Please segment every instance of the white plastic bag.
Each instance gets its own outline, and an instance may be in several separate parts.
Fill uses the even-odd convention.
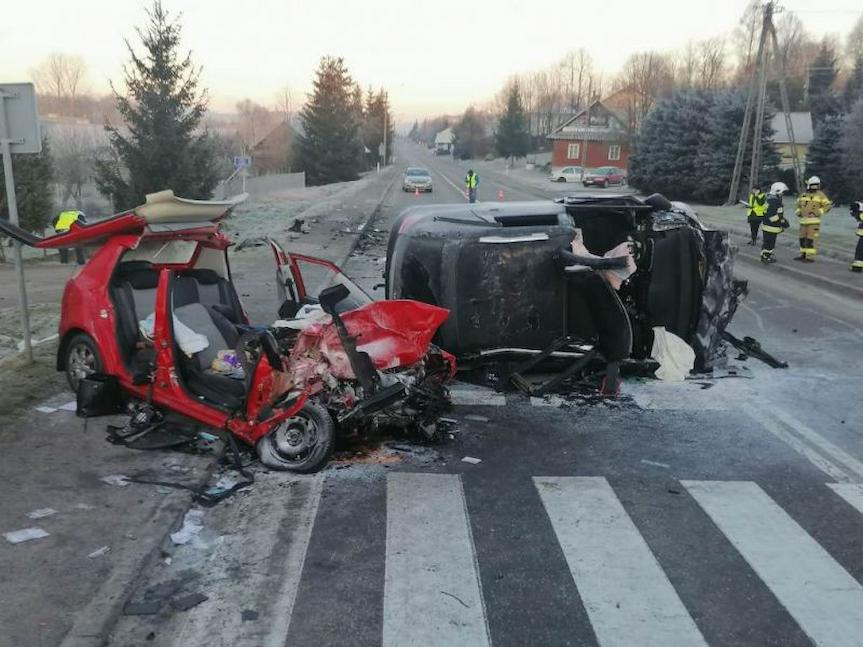
[[[173,322],[174,336],[182,351],[189,356],[201,351],[209,346],[209,342],[206,336],[196,333],[180,321],[174,315]],[[151,313],[147,318],[139,322],[139,328],[142,335],[147,339],[153,340],[155,320],[155,313]]]
[[[694,366],[695,360],[695,354],[693,350],[686,342],[663,327],[653,327],[654,341],[651,355],[660,365],[655,374],[657,378],[663,381],[676,382],[684,381]]]

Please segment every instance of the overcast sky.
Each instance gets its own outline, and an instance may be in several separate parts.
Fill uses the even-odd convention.
[[[302,103],[321,55],[343,55],[355,79],[363,85],[388,87],[400,121],[424,114],[461,111],[467,104],[489,100],[509,74],[545,67],[576,47],[586,47],[605,72],[613,73],[631,52],[646,49],[674,50],[687,42],[732,31],[747,0],[596,0],[556,2],[545,0],[427,0],[421,3],[390,0],[304,0],[164,0],[164,6],[174,14],[181,11],[185,46],[193,50],[195,62],[204,66],[203,82],[211,90],[213,109],[230,112],[237,100],[247,97],[271,105],[279,87],[291,86],[296,104]],[[54,50],[82,56],[88,67],[88,85],[93,91],[106,91],[108,79],[121,80],[121,65],[127,58],[123,41],[125,36],[135,41],[133,27],[145,23],[144,3],[127,0],[27,0],[12,3],[0,22],[0,81],[29,80],[32,67]],[[795,10],[814,35],[835,34],[844,39],[860,12],[859,0],[788,0],[784,5]]]

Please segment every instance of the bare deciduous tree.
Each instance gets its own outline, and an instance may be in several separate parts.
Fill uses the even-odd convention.
[[[615,82],[615,88],[619,90],[629,90],[625,115],[628,122],[627,126],[632,130],[636,130],[640,125],[644,117],[654,104],[657,98],[670,93],[674,87],[674,65],[670,56],[653,51],[635,53],[628,58]]]
[[[239,119],[238,124],[238,133],[244,146],[247,151],[254,147],[274,126],[278,118],[274,113],[265,107],[249,99],[245,99],[237,103],[236,107]]]
[[[54,109],[60,111],[68,111],[71,115],[75,114],[78,99],[86,73],[86,67],[82,57],[56,52],[49,55],[45,60],[32,70],[32,75],[40,93],[51,97],[56,102]]]

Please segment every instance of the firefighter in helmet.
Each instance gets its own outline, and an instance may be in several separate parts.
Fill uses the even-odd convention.
[[[757,241],[758,232],[767,208],[767,197],[756,183],[751,189],[748,201],[748,215],[747,220],[750,226],[751,237],[749,245],[755,245]]]
[[[857,237],[857,242],[854,260],[850,268],[854,272],[859,273],[863,272],[863,202],[862,201],[852,202],[850,211],[852,216],[857,224],[856,233]]]
[[[794,259],[805,262],[813,262],[816,254],[816,241],[819,236],[821,218],[831,209],[832,203],[821,189],[821,182],[819,176],[811,176],[806,183],[806,190],[798,197],[796,213],[799,219],[800,229],[800,256]]]
[[[771,186],[766,199],[766,210],[761,227],[762,231],[762,240],[761,261],[766,264],[776,263],[775,252],[775,247],[778,235],[784,231],[789,225],[784,215],[784,209],[782,197],[789,189],[783,182],[775,182]]]

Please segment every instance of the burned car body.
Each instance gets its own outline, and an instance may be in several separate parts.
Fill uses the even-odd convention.
[[[447,308],[452,314],[439,330],[436,341],[467,364],[494,349],[541,350],[565,335],[595,345],[608,363],[650,357],[654,327],[662,327],[686,341],[695,351],[697,368],[708,369],[721,359],[721,334],[734,312],[745,285],[732,279],[734,253],[726,233],[704,228],[688,205],[670,202],[658,194],[643,200],[631,195],[595,196],[581,194],[553,201],[418,206],[407,210],[396,220],[390,234],[385,278],[388,298],[410,298]]]

